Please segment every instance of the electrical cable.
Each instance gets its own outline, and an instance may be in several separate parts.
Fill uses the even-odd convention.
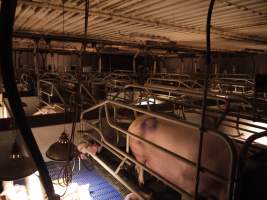
[[[65,162],[58,175],[58,180],[58,184],[66,188],[65,192],[61,195],[61,197],[65,195],[67,191],[67,189],[69,185],[72,181],[74,166],[71,168],[71,162],[70,158],[73,153],[75,153],[75,157],[73,159],[75,164],[75,159],[80,156],[77,152],[77,150],[73,148],[74,138],[75,134],[76,126],[79,110],[79,102],[81,94],[80,93],[81,78],[82,74],[82,70],[84,63],[84,57],[86,49],[86,41],[87,35],[88,21],[89,1],[85,0],[85,24],[84,29],[85,27],[84,34],[84,41],[82,44],[80,62],[80,67],[78,75],[78,82],[76,86],[76,90],[75,101],[70,106],[70,113],[74,112],[74,115],[72,121],[72,127],[70,136],[68,144],[68,152],[67,161]],[[64,1],[63,3],[63,32],[64,30]],[[59,182],[62,179],[62,183]],[[64,131],[65,129],[65,124],[64,126]],[[82,162],[84,165],[86,167],[84,163]],[[66,113],[65,116],[66,118]]]
[[[215,1],[216,0],[211,0],[209,6],[207,18],[206,31],[206,66],[205,75],[204,90],[203,94],[202,111],[201,120],[200,131],[200,135],[198,153],[197,165],[196,170],[196,179],[195,188],[194,199],[197,200],[198,198],[199,185],[200,173],[201,164],[202,150],[204,136],[205,130],[206,109],[207,100],[208,86],[209,77],[211,65],[211,21],[212,13]]]
[[[14,71],[12,57],[12,44],[13,28],[14,24],[17,1],[15,0],[1,0],[0,26],[0,42],[1,46],[0,51],[0,63],[2,71],[3,82],[11,109],[25,143],[35,163],[40,174],[41,181],[43,185],[49,200],[54,200],[59,198],[55,194],[52,182],[49,175],[47,168],[37,144],[33,135],[30,127],[26,119],[22,104],[17,88],[14,75]]]

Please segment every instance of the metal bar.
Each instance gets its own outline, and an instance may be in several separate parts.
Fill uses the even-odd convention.
[[[90,127],[97,131],[97,133],[101,136],[101,140],[103,141],[100,141],[93,136],[88,136],[95,140],[113,153],[122,160],[121,156],[118,156],[117,152],[123,156],[125,158],[126,158],[132,162],[139,165],[144,169],[157,178],[169,186],[176,191],[181,193],[187,196],[192,198],[192,195],[188,193],[184,190],[183,189],[176,186],[158,174],[154,172],[149,169],[143,164],[134,159],[126,153],[122,151],[118,148],[106,141],[101,132],[99,129],[90,124]],[[117,153],[114,153],[115,152]]]
[[[152,112],[147,111],[120,103],[108,100],[106,100],[106,101],[94,106],[91,108],[87,109],[87,111],[82,112],[81,117],[82,120],[84,114],[89,111],[91,111],[100,107],[104,106],[105,108],[107,121],[111,127],[123,133],[127,136],[133,137],[138,140],[153,146],[173,156],[178,159],[182,159],[185,162],[193,166],[197,166],[194,162],[183,159],[178,155],[171,152],[161,147],[156,145],[151,142],[137,136],[125,130],[118,127],[110,122],[109,117],[108,109],[107,105],[110,104],[114,106],[116,106],[126,108],[145,114],[176,124],[177,124],[197,129],[197,126],[189,123],[184,123],[168,118],[159,115]],[[219,137],[225,142],[227,147],[228,147],[230,154],[230,166],[228,183],[227,186],[229,192],[233,184],[234,180],[232,177],[233,172],[235,168],[236,150],[235,152],[234,146],[231,139],[229,139],[226,135],[218,133],[213,132],[209,132],[209,134],[213,134],[214,136]],[[112,145],[110,144],[106,143],[107,145],[111,145],[110,147],[126,156],[129,160],[138,164],[142,166],[145,170],[158,177],[158,175],[152,172],[143,165],[133,159],[126,154],[128,153],[123,152]],[[208,170],[203,167],[199,168],[203,172],[219,181],[225,182],[226,181],[216,174],[215,174],[209,170]],[[184,192],[181,188],[178,188],[167,181],[163,178],[163,182],[173,188],[177,191],[179,191],[183,194],[188,196],[188,194]],[[193,197],[190,194],[189,196]],[[105,143],[105,140],[103,140],[104,142]]]
[[[81,93],[83,89],[84,90],[86,94],[90,97],[94,104],[96,103],[96,99],[94,97],[89,91],[83,84],[80,84],[80,91]]]
[[[53,95],[53,91],[55,91],[55,92],[59,98],[61,102],[62,102],[64,106],[64,110],[66,111],[66,104],[64,99],[58,90],[53,83],[45,80],[40,80],[40,82],[50,85],[51,85],[51,93],[47,93],[43,91],[41,91],[42,93],[47,94],[47,95],[52,97]]]
[[[130,191],[136,194],[140,200],[144,200],[146,198],[142,196],[141,197],[140,193],[139,193],[135,190],[128,184],[118,175],[107,165],[100,159],[97,156],[90,154],[92,157],[93,158],[103,167],[115,178],[121,183]]]
[[[117,173],[119,172],[121,168],[124,164],[127,159],[125,158],[124,158],[116,169],[115,172],[115,174],[119,174]]]
[[[133,84],[128,84],[130,85],[126,85],[122,91],[118,91],[117,94],[113,96],[112,100],[115,100],[120,94],[121,93],[125,93],[125,92],[128,88],[139,89],[140,89],[146,92],[148,97],[150,96],[158,100],[165,101],[184,106],[190,107],[194,106],[191,104],[187,104],[183,102],[179,99],[168,99],[162,98],[159,96],[155,95],[155,93],[152,93],[148,90],[149,88],[145,86]],[[224,110],[212,108],[206,108],[209,113],[211,112],[215,114],[219,113],[221,114],[221,118],[220,119],[222,120],[231,122],[236,123],[236,121],[228,118],[228,116],[231,116],[235,117],[241,114],[238,113],[230,112],[228,110],[228,114],[229,115],[226,116],[227,108],[228,107],[229,107],[231,103],[231,101],[230,100],[226,98],[219,98],[221,97],[216,98],[214,97],[210,99],[213,99],[223,101],[224,101],[226,105],[228,105]],[[241,125],[251,126],[255,128],[262,129],[266,129],[266,128],[261,126],[252,124],[247,122],[241,121],[237,122]],[[244,128],[239,128],[239,129],[251,132],[250,130],[242,129]],[[200,107],[196,105],[195,108],[200,108]],[[193,111],[197,113],[199,112],[195,111]],[[254,120],[252,119],[247,119],[250,120]],[[161,90],[159,91],[163,91],[165,90]],[[242,116],[243,118],[245,117],[243,116]],[[188,93],[183,93],[186,94]]]
[[[239,157],[237,170],[236,173],[236,180],[237,184],[234,192],[234,198],[238,200],[241,190],[240,185],[242,184],[240,181],[241,176],[245,166],[248,154],[249,147],[250,147],[255,140],[263,137],[267,137],[267,131],[264,131],[264,132],[256,134],[253,135],[248,138],[247,139],[243,145],[240,151]]]

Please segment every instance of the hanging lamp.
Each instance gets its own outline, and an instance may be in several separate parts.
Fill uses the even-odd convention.
[[[36,165],[32,159],[22,148],[23,145],[18,142],[17,140],[19,137],[18,134],[14,142],[10,145],[9,146],[5,145],[7,147],[5,148],[1,148],[0,155],[0,180],[5,181],[10,181],[20,179],[30,175],[34,173],[37,169]]]
[[[64,131],[59,138],[57,142],[54,143],[50,146],[46,152],[46,156],[52,160],[57,161],[70,161],[75,157],[76,147],[68,138],[67,134]]]
[[[46,156],[52,160],[57,161],[70,161],[75,157],[76,147],[69,139],[68,136],[65,131],[65,127],[64,130],[62,134],[60,136],[57,142],[56,142],[51,145],[50,146],[46,152]],[[62,18],[63,26],[63,36],[64,34],[64,11],[65,13],[64,6],[64,1],[62,1],[62,14],[63,20]],[[66,105],[64,101],[64,123],[66,123]],[[64,48],[64,41],[63,43],[63,50]],[[64,56],[63,58],[63,63],[64,61]]]

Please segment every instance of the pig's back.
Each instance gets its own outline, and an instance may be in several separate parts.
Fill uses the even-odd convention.
[[[198,130],[193,128],[181,125],[177,125],[163,120],[159,120],[157,128],[153,136],[153,132],[148,138],[155,143],[167,149],[168,150],[177,154],[192,161],[195,161],[197,157],[198,144],[199,138]]]

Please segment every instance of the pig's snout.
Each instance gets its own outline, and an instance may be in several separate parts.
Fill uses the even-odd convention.
[[[126,195],[124,199],[125,200],[141,200],[135,193],[131,193],[127,195]],[[151,194],[148,194],[141,192],[142,195],[145,199],[150,200],[151,200]]]
[[[83,142],[84,143],[80,143],[77,147],[78,151],[82,154],[86,155],[93,154],[91,155],[96,155],[96,153],[100,151],[100,147],[98,145],[94,144],[87,143]]]
[[[140,200],[140,198],[138,198],[138,196],[133,193],[131,193],[127,195],[126,196],[124,199],[125,200]]]

